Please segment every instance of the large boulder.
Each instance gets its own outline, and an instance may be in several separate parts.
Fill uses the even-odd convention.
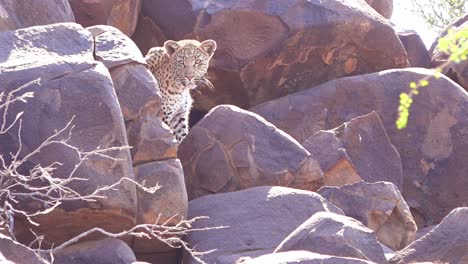
[[[162,122],[160,118],[162,114],[161,107],[161,98],[158,84],[151,72],[146,68],[143,56],[134,42],[119,30],[111,26],[100,25],[87,28],[92,34],[95,42],[95,50],[94,55],[96,60],[103,62],[105,66],[109,69],[117,96],[127,128],[128,140],[130,144],[133,163],[136,164],[176,158],[177,146],[173,135],[169,128]]]
[[[424,236],[414,242],[407,247],[400,251],[396,252],[396,255],[388,262],[392,264],[419,263],[425,262],[434,263],[468,263],[468,207],[458,208],[449,213],[442,221],[441,223]]]
[[[245,190],[234,192],[204,196],[189,202],[189,209],[188,218],[203,216],[210,217],[194,222],[193,229],[206,228],[226,227],[221,229],[208,230],[201,232],[192,232],[187,235],[186,240],[190,245],[195,246],[198,251],[217,250],[203,256],[203,260],[207,263],[231,264],[241,257],[254,257],[270,253],[276,248],[285,237],[315,213],[323,211],[342,214],[341,210],[313,192],[299,190],[283,187],[256,187]],[[198,263],[185,253],[183,263]]]
[[[178,153],[183,165],[190,200],[208,194],[233,191],[259,186],[272,185],[287,186],[293,188],[312,190],[317,190],[322,184],[323,173],[315,160],[310,157],[310,153],[301,146],[298,142],[257,115],[234,106],[222,105],[215,108],[191,129],[186,139],[181,143]]]
[[[86,27],[97,25],[109,25],[119,29],[128,36],[131,36],[135,30],[141,8],[141,0],[95,0],[91,1],[87,0],[69,0],[72,9],[76,18],[76,22]]]
[[[199,110],[208,110],[219,104],[232,104],[245,108],[344,76],[355,75],[395,68],[401,68],[407,66],[407,55],[390,23],[376,12],[364,1],[342,1],[336,0],[318,1],[296,0],[289,1],[235,0],[224,1],[218,0],[188,0],[142,0],[143,25],[151,31],[134,39],[138,43],[143,43],[146,49],[148,45],[147,37],[155,40],[154,46],[161,45],[161,40],[155,36],[172,39],[192,38],[201,40],[214,39],[219,45],[212,61],[209,75],[216,89],[211,93],[207,89],[194,94],[196,101],[195,108]],[[154,23],[149,23],[148,18]]]
[[[135,262],[136,258],[130,247],[124,242],[118,239],[110,238],[100,240],[77,243],[59,250],[54,253],[54,263],[59,264],[87,264],[91,263],[98,264],[131,264]]]
[[[68,0],[33,1],[26,1],[6,0],[0,2],[0,31],[10,31],[33,26],[45,25],[63,22],[74,22],[75,18]]]
[[[161,119],[148,116],[145,116],[129,123],[127,127],[127,131],[129,144],[132,148],[131,151],[133,163],[135,165],[156,161],[171,159],[176,159],[178,146],[174,136],[170,129]]]
[[[373,231],[366,227],[361,222],[349,217],[328,212],[318,212],[302,224],[284,239],[275,250],[275,252],[283,252],[297,250],[304,250],[321,254],[362,259],[384,264],[386,261],[382,248],[378,242]]]
[[[246,258],[239,261],[235,263],[238,264],[295,264],[299,263],[304,264],[372,264],[375,262],[372,262],[360,259],[334,256],[319,254],[307,251],[288,251],[286,252],[282,252],[263,255],[255,258]]]
[[[136,181],[146,186],[154,186],[159,185],[161,188],[154,193],[149,193],[141,189],[137,191],[138,199],[138,207],[137,224],[155,224],[158,220],[157,224],[164,224],[167,226],[176,226],[181,220],[185,220],[187,213],[188,201],[182,166],[178,159],[171,159],[163,161],[146,163],[134,167]],[[156,239],[139,238],[135,238],[132,247],[135,252],[140,253],[149,253],[173,251],[173,249]]]
[[[413,30],[402,30],[398,31],[398,35],[408,55],[408,59],[411,67],[431,68],[431,59],[428,51],[423,41],[417,32]]]
[[[101,61],[110,71],[114,84],[117,96],[120,103],[125,121],[129,121],[134,120],[143,116],[160,116],[161,99],[157,82],[152,74],[145,66],[146,63],[140,51],[133,41],[122,33],[121,31],[111,26],[106,26],[100,25],[87,28],[92,34],[95,42],[95,50],[94,55],[96,60]]]
[[[403,188],[402,193],[410,207],[417,223],[421,227],[438,223],[452,209],[463,205],[468,199],[468,193],[465,188],[468,184],[468,164],[465,159],[468,155],[468,93],[459,86],[444,76],[439,79],[431,79],[429,86],[423,88],[415,98],[411,108],[408,127],[403,130],[398,130],[395,125],[401,92],[408,92],[410,83],[426,77],[435,73],[425,69],[406,69],[402,70],[392,70],[335,80],[301,92],[257,106],[251,109],[302,143],[319,130],[334,128],[358,116],[374,111],[378,112],[390,140],[397,149],[401,157],[403,172]]]
[[[392,15],[393,11],[393,0],[365,0],[366,2],[380,14],[384,17],[388,19],[390,19]]]
[[[401,188],[402,184],[402,167],[399,154],[394,146],[392,145],[377,113],[373,112],[366,115],[357,117],[331,130],[322,130],[317,132],[310,137],[302,144],[311,154],[314,159],[319,163],[321,168],[324,172],[324,181],[327,186],[333,185],[338,186],[364,180],[368,182],[385,181],[391,182]]]
[[[404,200],[398,189],[394,184],[383,182],[369,183],[362,181],[351,185],[347,185],[339,188],[335,187],[323,187],[317,192],[342,210],[345,214],[358,220],[374,231],[379,241],[395,251],[403,248],[414,241],[417,228],[410,211],[409,207]]]
[[[97,188],[113,184],[124,178],[134,179],[132,166],[125,129],[124,121],[109,72],[103,64],[93,59],[93,39],[90,33],[77,24],[65,23],[46,26],[33,27],[10,32],[0,33],[0,67],[2,74],[0,80],[0,90],[6,93],[25,85],[16,95],[33,91],[35,96],[26,103],[16,103],[10,106],[6,121],[10,124],[18,112],[23,112],[21,134],[18,135],[18,125],[0,137],[0,149],[3,156],[12,157],[8,153],[15,153],[22,145],[18,158],[22,159],[58,130],[65,128],[70,120],[74,127],[70,127],[56,139],[65,139],[71,130],[69,144],[84,152],[113,147],[124,148],[106,153],[113,158],[107,158],[102,155],[87,155],[79,167],[74,166],[79,163],[79,156],[75,150],[62,144],[53,144],[43,149],[38,153],[28,158],[24,169],[28,170],[36,165],[62,164],[53,171],[53,176],[65,179],[71,175],[82,180],[70,182],[68,186],[81,195],[88,195],[94,192]],[[112,231],[122,231],[135,223],[137,199],[135,185],[125,181],[112,189],[99,194],[106,198],[99,198],[94,201],[66,201],[50,213],[33,219],[41,225],[36,227],[30,225],[20,217],[15,222],[15,234],[20,241],[26,242],[35,237],[30,233],[30,228],[37,234],[44,234],[47,241],[57,245],[84,231],[96,226]],[[19,207],[32,213],[44,205],[33,200],[23,200]]]
[[[437,67],[442,65],[448,61],[449,57],[447,53],[443,52],[439,49],[437,45],[439,39],[447,36],[449,30],[459,31],[468,29],[468,12],[450,25],[438,36],[436,40],[432,45],[429,52],[431,57],[433,67]],[[451,65],[444,67],[442,72],[459,84],[467,90],[468,90],[468,61],[466,60],[459,63],[452,63]]]
[[[25,263],[30,264],[46,264],[47,262],[39,258],[34,252],[34,251],[4,235],[0,232],[0,263],[5,264]]]

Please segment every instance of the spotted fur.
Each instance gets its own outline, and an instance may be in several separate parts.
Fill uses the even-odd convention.
[[[211,84],[205,77],[209,64],[209,62],[216,49],[216,42],[212,40],[206,40],[201,43],[195,40],[182,40],[177,42],[170,40],[165,42],[164,47],[155,47],[150,49],[145,59],[150,70],[155,77],[159,84],[162,96],[163,120],[172,130],[178,143],[182,141],[188,133],[188,120],[193,101],[190,94],[190,90],[197,88],[198,85],[203,84],[211,88]]]

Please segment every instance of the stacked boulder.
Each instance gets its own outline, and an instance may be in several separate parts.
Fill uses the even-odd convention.
[[[0,231],[0,261],[42,263],[47,262],[26,246],[39,235],[44,235],[44,243],[58,245],[92,228],[117,233],[141,224],[162,224],[192,231],[175,233],[200,255],[172,248],[159,240],[132,236],[110,238],[95,232],[78,242],[55,250],[55,263],[158,263],[167,264],[204,262],[225,264],[286,263],[398,263],[427,262],[462,263],[468,261],[467,217],[468,185],[468,93],[464,90],[463,69],[454,68],[439,79],[432,79],[413,101],[407,129],[398,131],[395,126],[400,93],[407,92],[409,83],[431,76],[435,71],[421,68],[401,69],[410,65],[429,67],[429,53],[435,66],[447,59],[434,48],[428,53],[415,32],[395,32],[388,20],[392,13],[392,0],[326,1],[273,1],[249,0],[233,1],[131,0],[62,1],[56,0],[37,8],[63,10],[34,24],[24,18],[31,6],[18,2],[0,3],[0,11],[13,14],[0,17],[0,31],[16,30],[0,33],[0,92],[34,92],[34,98],[10,105],[2,121],[12,123],[21,112],[22,126],[0,135],[0,154],[18,153],[21,159],[57,131],[65,127],[75,150],[60,144],[53,145],[28,158],[29,165],[60,163],[53,176],[65,178],[72,174],[81,179],[69,186],[78,193],[86,196],[99,188],[123,181],[93,200],[66,201],[49,213],[33,218],[37,226],[16,214],[13,233]],[[219,44],[208,75],[216,87],[214,92],[201,90],[195,96],[196,110],[207,113],[191,129],[186,139],[178,146],[169,128],[161,120],[161,99],[157,82],[146,67],[142,53],[166,40],[183,38],[214,39]],[[27,199],[19,202],[20,210],[35,211],[42,205]],[[81,162],[79,152],[113,148],[105,155],[91,155]],[[466,23],[466,16],[453,25],[462,29]],[[155,193],[146,192],[145,187],[160,187]],[[198,219],[183,226],[178,225],[184,219]]]

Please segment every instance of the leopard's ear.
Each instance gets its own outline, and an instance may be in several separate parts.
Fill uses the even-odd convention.
[[[213,55],[217,47],[217,45],[215,41],[210,39],[204,41],[200,44],[200,48],[204,51],[209,54],[210,58]]]
[[[176,50],[180,48],[179,44],[177,42],[172,40],[169,40],[164,43],[164,47],[169,55],[172,55]]]

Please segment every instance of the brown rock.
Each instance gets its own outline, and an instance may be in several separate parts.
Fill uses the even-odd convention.
[[[418,226],[421,227],[438,223],[452,208],[463,205],[468,199],[468,193],[465,188],[468,184],[468,164],[465,159],[468,155],[468,130],[464,129],[468,126],[468,93],[445,77],[430,80],[430,85],[424,88],[414,99],[407,129],[401,131],[396,129],[395,122],[397,115],[398,99],[401,92],[408,92],[409,83],[433,74],[433,71],[422,69],[406,69],[404,70],[392,70],[371,74],[340,79],[279,99],[255,107],[251,109],[299,141],[302,142],[321,129],[332,129],[358,116],[374,111],[378,113],[389,137],[401,156],[403,170],[403,196],[412,210],[413,215],[418,214]]]
[[[74,22],[75,18],[69,3],[67,0],[53,0],[49,1],[0,1],[0,31],[10,31],[33,26],[45,25],[63,22]]]
[[[468,263],[468,207],[463,208],[458,208],[449,213],[442,221],[442,222],[427,234],[414,242],[407,247],[400,251],[396,252],[396,255],[388,262],[392,264],[417,263],[421,262],[440,263]]]
[[[24,263],[31,264],[43,264],[48,263],[44,261],[39,259],[35,253],[30,249],[23,245],[0,233],[0,263],[5,264],[20,264]]]
[[[362,259],[372,261],[378,263],[386,263],[384,253],[375,236],[374,232],[366,227],[361,222],[349,217],[328,212],[317,212],[311,217],[298,227],[283,240],[275,250],[275,253],[296,250],[304,250],[321,254]]]
[[[102,62],[110,69],[122,65],[133,62],[144,64],[146,63],[139,49],[133,41],[116,28],[111,26],[100,25],[87,28],[93,36],[95,41],[95,59]]]
[[[398,32],[398,35],[408,55],[408,59],[411,67],[431,68],[431,59],[428,51],[426,47],[421,38],[417,32],[413,30],[406,30]]]
[[[438,67],[448,61],[449,55],[443,52],[437,47],[438,41],[441,37],[446,37],[450,28],[456,31],[462,30],[466,30],[468,27],[468,14],[466,14],[447,27],[447,29],[443,31],[432,45],[429,52],[431,57],[433,67]],[[465,60],[460,63],[454,63],[448,67],[445,67],[442,72],[450,78],[459,84],[466,90],[468,90],[468,61]]]
[[[169,39],[193,38],[198,39],[215,39],[219,46],[214,56],[209,76],[216,88],[214,92],[203,90],[199,93],[194,93],[196,110],[208,110],[219,104],[231,104],[245,108],[344,76],[356,75],[388,69],[405,67],[407,63],[406,53],[391,25],[368,5],[363,1],[340,1],[336,0],[320,1],[295,0],[291,1],[234,0],[227,1],[142,0],[142,17],[151,19],[164,36]],[[139,37],[138,43],[145,43],[141,47],[144,53],[149,45]],[[161,41],[157,38],[153,46],[160,45]],[[147,38],[155,39],[151,33]]]
[[[285,252],[282,252],[264,255],[256,258],[247,258],[235,263],[238,264],[295,264],[299,263],[304,264],[372,264],[375,262],[366,261],[361,259],[332,256],[320,254],[315,253],[307,251],[289,251]]]
[[[143,118],[133,121],[127,126],[127,130],[129,145],[132,146],[131,152],[134,165],[140,164],[148,162],[172,159],[176,158],[178,145],[169,127],[158,118],[144,117]]]
[[[97,148],[122,147],[128,146],[123,118],[109,73],[102,63],[94,61],[91,35],[80,26],[73,24],[56,24],[48,26],[36,27],[10,32],[0,33],[0,41],[2,45],[0,52],[0,67],[2,74],[0,81],[1,90],[7,92],[40,77],[40,82],[33,82],[22,91],[25,92],[35,91],[34,97],[25,104],[21,103],[13,105],[10,109],[9,120],[22,110],[22,151],[19,158],[24,157],[57,130],[62,129],[74,117],[72,135],[69,143],[82,151],[90,151]],[[28,242],[32,237],[28,229],[32,228],[37,234],[44,234],[47,241],[56,245],[92,227],[99,226],[111,231],[121,231],[134,223],[136,212],[136,190],[134,185],[126,182],[113,189],[100,194],[108,197],[94,202],[75,201],[65,202],[51,213],[34,219],[41,225],[37,227],[27,226],[19,217],[15,223],[15,235],[22,242]],[[80,194],[90,194],[100,187],[115,183],[123,177],[134,179],[129,149],[107,153],[116,159],[110,159],[99,156],[90,156],[75,172],[73,176],[87,180],[71,182],[69,186]],[[68,177],[75,168],[78,158],[76,152],[62,145],[56,144],[44,149],[30,158],[28,166],[39,164],[44,166],[57,162],[63,164],[54,171],[54,177]],[[19,145],[16,128],[0,138],[0,151],[4,156],[8,153],[15,153]],[[43,206],[34,201],[24,201],[20,206],[23,210],[34,211]],[[25,44],[18,47],[18,43]]]
[[[128,64],[111,70],[111,75],[124,118],[125,121],[136,121],[147,118],[153,119],[154,121],[159,120],[162,115],[161,106],[161,99],[157,82],[145,66],[136,64]]]
[[[161,188],[153,194],[139,189],[137,193],[138,197],[138,207],[137,224],[154,224],[159,219],[159,224],[174,225],[178,224],[180,220],[185,219],[187,214],[187,206],[188,202],[182,166],[178,159],[172,159],[164,161],[147,163],[134,167],[136,181],[148,187],[159,185]],[[134,252],[147,252],[151,253],[173,251],[173,249],[155,239],[150,240],[143,238],[135,238],[133,245]]]
[[[186,139],[181,143],[178,153],[183,165],[190,200],[208,194],[234,191],[257,186],[274,185],[311,190],[317,190],[322,184],[323,173],[316,162],[300,144],[285,133],[279,130],[259,116],[234,106],[224,105],[215,108],[191,129]]]
[[[336,206],[342,209],[346,215],[354,218],[358,220],[374,231],[379,241],[390,248],[395,251],[403,248],[414,241],[417,229],[416,224],[413,219],[409,208],[395,185],[391,183],[382,182],[370,183],[362,181],[351,185],[347,185],[339,188],[333,187],[323,187],[317,192]]]
[[[302,144],[311,154],[314,159],[319,163],[321,168],[325,172],[325,185],[341,186],[345,183],[352,183],[362,180],[370,182],[383,181],[388,181],[393,183],[401,189],[402,181],[402,167],[399,154],[393,145],[392,145],[377,113],[373,112],[363,116],[357,117],[346,123],[332,130],[322,131],[317,132],[309,138]]]
[[[132,38],[138,46],[145,55],[152,47],[163,47],[164,43],[167,39],[164,35],[163,31],[148,17],[144,16],[140,14],[137,26]]]
[[[97,25],[109,25],[117,28],[128,36],[131,36],[135,30],[141,6],[141,0],[96,0],[92,1],[84,0],[69,0],[71,7],[72,8],[76,18],[76,22],[86,27]]]
[[[134,164],[138,164],[172,158],[176,158],[177,146],[169,129],[163,123],[160,119],[161,113],[161,97],[159,91],[159,87],[154,77],[144,65],[145,63],[143,56],[133,41],[116,28],[109,26],[94,26],[87,29],[92,33],[95,41],[95,56],[96,60],[103,62],[110,71],[113,82],[122,112],[128,128],[127,133]]]
[[[56,252],[54,255],[54,263],[59,264],[87,264],[91,263],[96,264],[130,264],[136,262],[136,257],[128,245],[124,242],[120,240],[111,238],[101,239],[103,240],[82,242],[74,244]]]
[[[369,5],[385,18],[390,19],[392,15],[393,11],[393,0],[365,0]]]
[[[271,253],[286,236],[316,212],[326,211],[341,214],[341,210],[337,208],[315,193],[283,187],[257,187],[240,191],[206,196],[190,201],[188,219],[199,216],[206,216],[210,218],[197,221],[193,224],[193,228],[218,227],[223,226],[227,228],[198,232],[190,232],[185,240],[192,245],[196,245],[199,252],[213,249],[218,249],[211,253],[204,255],[203,260],[208,263],[230,264],[235,263],[237,259],[248,256],[253,257]],[[197,263],[188,254],[184,252],[183,263]]]
[[[145,61],[140,51],[133,41],[117,29],[110,26],[94,26],[87,29],[92,33],[95,41],[95,59],[104,63],[111,73],[116,92],[121,106],[125,121],[133,120],[146,115],[154,117],[160,116],[161,99],[157,82],[151,73],[144,65]]]

